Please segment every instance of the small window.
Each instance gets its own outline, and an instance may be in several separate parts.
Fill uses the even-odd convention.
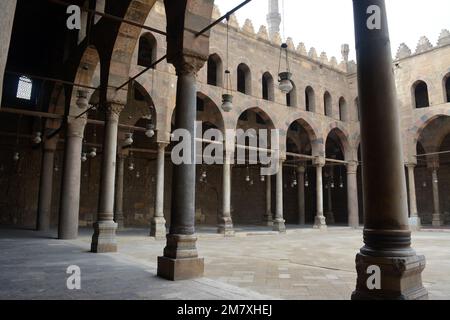
[[[450,102],[450,76],[449,74],[446,78],[445,82],[446,98],[446,102]]]
[[[22,75],[19,79],[16,97],[20,99],[29,100],[31,100],[32,88],[32,80],[27,77],[23,76]]]
[[[324,95],[324,111],[326,116],[331,117],[333,116],[332,103],[332,98],[329,92],[327,90]]]
[[[426,83],[422,81],[418,81],[414,87],[414,92],[415,104],[416,108],[425,108],[430,106],[428,92],[428,88]]]
[[[197,98],[197,111],[200,112],[204,112],[205,108],[204,100],[198,97]]]

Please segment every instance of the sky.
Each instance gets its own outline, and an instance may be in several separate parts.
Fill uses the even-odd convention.
[[[335,56],[340,61],[341,57],[341,44],[348,43],[351,50],[349,59],[355,59],[352,0],[284,0],[285,24],[285,37],[292,37],[296,46],[300,42],[304,42],[308,51],[310,47],[315,47],[319,55],[323,51],[327,52],[328,58]],[[414,53],[420,36],[427,36],[433,45],[436,45],[441,29],[450,29],[450,0],[386,0],[392,48],[394,58],[400,44],[405,42]],[[256,33],[261,25],[267,25],[266,20],[268,9],[268,0],[253,0],[236,14],[241,26],[247,18],[252,19]],[[215,0],[223,15],[242,2],[242,0]],[[279,0],[281,13],[283,0]]]

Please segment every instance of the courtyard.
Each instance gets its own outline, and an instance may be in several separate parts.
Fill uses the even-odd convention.
[[[90,253],[91,229],[81,229],[79,239],[66,241],[56,240],[56,230],[46,233],[7,229],[2,229],[0,233],[0,280],[0,299],[152,299],[255,300],[278,299],[301,300],[348,300],[355,287],[356,275],[354,258],[362,244],[362,231],[343,227],[333,227],[323,231],[288,226],[287,234],[280,234],[263,227],[236,227],[236,236],[227,238],[215,233],[215,228],[201,227],[198,231],[198,247],[200,256],[205,258],[205,276],[201,279],[173,282],[156,278],[157,256],[162,254],[166,241],[157,241],[148,236],[148,229],[130,229],[118,233],[118,252],[98,255]],[[448,276],[450,265],[450,231],[449,229],[425,229],[420,232],[413,233],[413,246],[419,254],[426,255],[427,265],[422,275],[424,285],[429,292],[430,298],[435,300],[450,299],[450,280]],[[65,272],[70,265],[78,265],[81,270],[81,290],[68,290],[65,283],[70,275]]]

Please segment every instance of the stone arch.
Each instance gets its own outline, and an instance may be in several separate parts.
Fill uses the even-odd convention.
[[[274,101],[274,81],[273,76],[269,73],[271,72],[265,72],[262,76],[262,99],[270,101]]]
[[[411,134],[413,144],[415,145],[419,139],[422,134],[423,130],[433,121],[437,118],[442,117],[446,117],[450,116],[450,110],[448,110],[447,113],[440,112],[438,113],[433,113],[431,112],[424,115],[418,119],[414,125],[409,130]]]
[[[218,105],[208,96],[202,92],[197,92],[197,121],[208,122],[212,124],[219,130],[223,133],[225,133],[225,123],[223,115]],[[201,107],[200,102],[202,105]]]
[[[224,86],[223,79],[223,73],[224,75],[223,67],[223,63],[221,57],[216,53],[209,55],[209,57],[207,63],[207,84],[215,86],[222,87]]]
[[[318,155],[320,147],[319,146],[323,143],[318,137],[315,130],[314,129],[304,118],[299,118],[292,121],[291,121],[287,130],[287,132],[289,132],[293,126],[297,125],[298,126],[306,133],[311,149],[311,155]]]
[[[430,106],[428,86],[426,82],[422,80],[418,80],[412,85],[411,90],[413,101],[413,105],[415,109],[425,108]]]
[[[137,65],[144,67],[150,67],[157,59],[157,41],[154,35],[150,32],[146,32],[141,35],[139,39],[138,54],[138,58]],[[155,69],[155,67],[152,68]]]
[[[135,26],[131,26],[125,23],[121,23],[117,33],[117,36],[112,51],[111,59],[108,66],[102,67],[103,71],[108,77],[108,84],[111,86],[119,86],[128,80],[133,54],[141,34],[142,28]],[[144,24],[148,15],[155,4],[157,0],[131,0],[125,10],[124,19],[133,21],[139,24]]]
[[[316,104],[315,93],[314,89],[310,86],[307,86],[305,90],[305,101],[306,111],[312,112],[316,112]]]
[[[325,115],[329,117],[333,117],[333,107],[331,94],[327,91],[325,91],[324,96],[324,111]]]
[[[269,130],[270,129],[275,129],[276,127],[275,123],[273,119],[267,112],[262,109],[258,107],[251,107],[241,111],[240,115],[238,116],[238,120],[235,128],[239,128],[239,122],[241,121],[245,114],[253,113],[259,116],[265,123]]]
[[[325,136],[324,135],[325,147],[326,149],[326,143],[330,136],[334,135],[337,139],[337,141],[336,141],[341,149],[343,155],[343,159],[341,160],[345,160],[347,161],[352,160],[351,157],[351,147],[349,139],[349,135],[346,129],[341,126],[337,124],[334,124],[330,125]]]
[[[438,115],[429,119],[421,129],[420,133],[417,137],[417,140],[413,141],[413,145],[420,143],[424,148],[427,152],[439,152],[440,147],[445,139],[450,133],[450,115]]]
[[[130,87],[130,89],[128,92],[127,104],[123,111],[121,112],[120,117],[120,123],[122,124],[134,126],[140,119],[147,119],[152,121],[153,125],[155,125],[155,129],[159,129],[158,122],[158,117],[153,100],[147,90],[138,82],[134,81]]]
[[[251,71],[247,64],[243,63],[240,63],[237,68],[237,91],[238,91],[244,94],[251,95],[252,82]]]

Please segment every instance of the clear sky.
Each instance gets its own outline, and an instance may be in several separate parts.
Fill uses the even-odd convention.
[[[319,55],[323,51],[327,52],[329,58],[336,56],[339,62],[341,57],[340,48],[342,43],[349,43],[351,49],[350,58],[355,59],[352,0],[284,0],[285,6],[285,37],[292,37],[296,46],[300,42],[304,42],[307,48],[315,47]],[[426,35],[434,46],[442,29],[450,29],[450,0],[386,0],[393,54],[394,56],[401,42],[405,42],[414,53],[419,37]],[[253,22],[256,32],[262,24],[266,25],[266,15],[268,11],[268,0],[254,0],[236,14],[242,27],[246,18],[250,18]],[[239,4],[243,0],[215,0],[223,14]],[[279,0],[281,10],[283,0]]]

